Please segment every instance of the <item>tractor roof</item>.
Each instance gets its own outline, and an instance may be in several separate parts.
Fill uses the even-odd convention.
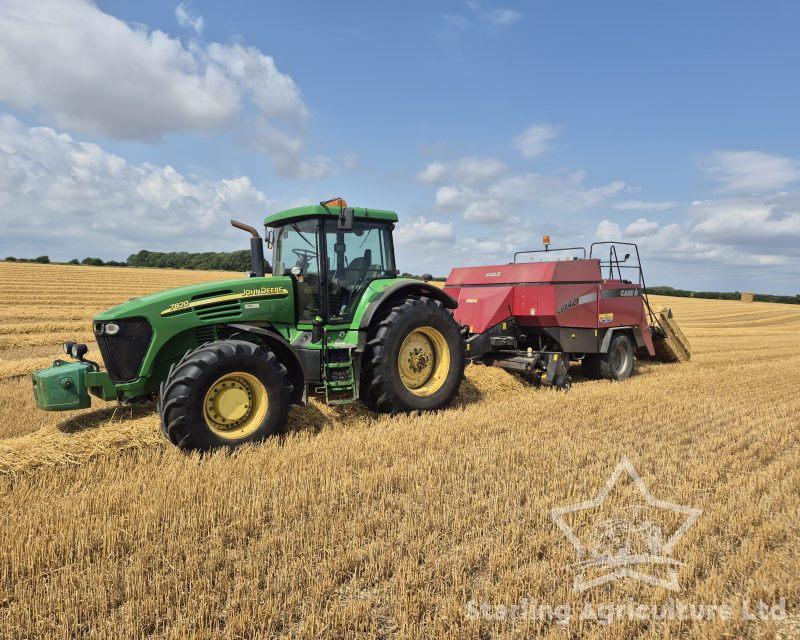
[[[334,218],[338,217],[341,208],[337,205],[321,206],[323,205],[311,205],[284,210],[270,215],[265,218],[264,223],[267,226],[279,226],[288,222],[311,217],[328,216]],[[396,213],[392,211],[354,207],[354,219],[394,222],[398,222],[398,217]]]

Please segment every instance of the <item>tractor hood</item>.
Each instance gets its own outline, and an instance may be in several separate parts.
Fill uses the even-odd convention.
[[[289,277],[263,277],[261,278],[244,278],[203,283],[166,290],[129,300],[100,313],[94,317],[94,323],[133,317],[144,317],[156,322],[189,315],[195,317],[197,322],[202,322],[203,318],[222,316],[226,319],[239,319],[245,310],[261,308],[261,303],[292,298],[292,283]]]
[[[93,320],[94,334],[110,378],[117,386],[117,391],[137,395],[154,391],[153,380],[165,378],[168,365],[199,344],[216,338],[215,324],[269,322],[288,324],[293,322],[295,315],[294,286],[291,277],[254,277],[204,283],[168,290],[129,300],[95,316]],[[158,370],[158,375],[152,376],[154,367]]]

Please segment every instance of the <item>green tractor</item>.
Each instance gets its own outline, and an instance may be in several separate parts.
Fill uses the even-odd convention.
[[[273,249],[273,276],[265,276],[262,238],[254,228],[232,220],[233,225],[251,233],[252,271],[247,278],[200,284],[168,290],[127,301],[94,317],[93,328],[106,370],[87,358],[87,345],[67,342],[63,350],[76,361],[55,360],[52,367],[33,373],[33,387],[38,408],[46,410],[68,410],[90,407],[90,395],[127,404],[157,397],[162,429],[167,438],[181,449],[200,450],[234,446],[286,432],[289,407],[315,396],[329,404],[344,404],[360,400],[377,412],[390,413],[441,409],[457,395],[466,361],[463,335],[451,312],[457,303],[444,291],[426,282],[398,277],[392,238],[396,212],[349,207],[340,199],[288,210],[266,217],[266,244]]]

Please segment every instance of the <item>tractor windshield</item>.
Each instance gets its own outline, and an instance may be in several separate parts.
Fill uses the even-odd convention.
[[[311,218],[288,223],[276,229],[273,274],[278,275],[292,275],[296,278],[299,303],[299,322],[311,322],[318,316],[327,316],[328,321],[349,322],[364,291],[373,279],[395,276],[393,247],[391,239],[392,223],[355,220],[351,229],[339,230],[337,219]]]

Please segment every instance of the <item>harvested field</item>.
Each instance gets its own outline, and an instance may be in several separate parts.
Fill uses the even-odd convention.
[[[116,409],[97,400],[93,409],[69,414],[36,411],[28,374],[58,357],[62,340],[81,339],[97,354],[89,328],[91,314],[128,298],[172,286],[237,275],[221,273],[0,263],[0,638],[150,637],[163,638],[349,637],[750,638],[798,637],[800,592],[800,405],[796,381],[800,362],[800,306],[654,297],[653,308],[669,307],[692,346],[691,361],[678,364],[640,362],[635,377],[622,383],[576,379],[570,393],[534,388],[496,368],[470,367],[456,406],[434,415],[375,417],[359,405],[335,409],[316,403],[292,410],[290,435],[228,454],[183,455],[163,441],[152,406]],[[547,512],[597,496],[624,455],[655,498],[703,510],[674,549],[678,592],[627,577],[574,595],[576,551]],[[578,617],[585,604],[663,604],[671,598],[687,603],[732,605],[732,620],[619,620],[607,625]],[[514,606],[524,598],[573,608],[571,620],[468,620],[467,601]],[[605,504],[570,522],[580,536],[635,489],[625,473]],[[785,598],[788,620],[742,620],[742,601],[772,603]]]

